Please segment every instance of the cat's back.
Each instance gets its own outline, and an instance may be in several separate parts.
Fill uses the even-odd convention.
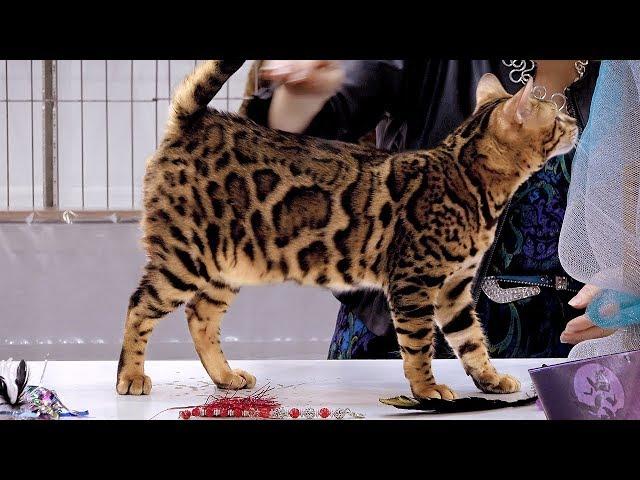
[[[357,178],[360,172],[378,168],[384,165],[390,153],[368,146],[292,133],[272,129],[258,124],[246,118],[224,112],[210,111],[202,124],[202,132],[207,132],[203,141],[211,144],[209,152],[215,153],[210,161],[216,163],[220,160],[215,156],[228,154],[230,162],[223,161],[226,167],[240,170],[247,174],[251,174],[256,170],[271,169],[281,177],[293,183],[306,183],[310,181],[328,188],[336,188]],[[209,138],[213,132],[213,138]]]

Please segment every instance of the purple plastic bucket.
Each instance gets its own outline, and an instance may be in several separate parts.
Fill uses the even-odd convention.
[[[567,362],[528,370],[534,384],[544,411],[549,420],[595,420],[612,419],[617,420],[640,419],[640,350]]]

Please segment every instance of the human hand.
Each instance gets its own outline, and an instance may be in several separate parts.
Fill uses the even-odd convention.
[[[260,70],[260,78],[281,84],[290,94],[328,98],[334,95],[343,83],[345,74],[340,62],[332,60],[267,60]]]
[[[566,326],[560,337],[561,343],[576,344],[586,340],[605,337],[613,333],[616,329],[605,329],[594,324],[585,313],[569,321]],[[586,285],[567,303],[575,308],[586,308],[593,299],[600,291],[598,287],[591,285]]]

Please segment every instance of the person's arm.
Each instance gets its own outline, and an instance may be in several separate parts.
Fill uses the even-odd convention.
[[[344,82],[345,74],[341,62],[325,60],[303,60],[301,61],[268,61],[261,67],[261,78],[271,81],[277,86],[274,91],[268,117],[268,125],[272,128],[295,133],[300,133],[305,131],[313,119],[319,112],[327,101],[338,92]]]
[[[271,86],[256,93],[248,104],[247,115],[255,121],[282,130],[307,134],[324,138],[355,142],[363,135],[372,130],[400,94],[401,88],[403,65],[402,61],[361,61],[323,62],[309,65],[309,61],[287,62],[295,67],[276,64],[279,70],[268,65],[263,76],[273,81]]]

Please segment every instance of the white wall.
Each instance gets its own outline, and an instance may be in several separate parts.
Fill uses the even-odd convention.
[[[42,360],[48,353],[51,359],[118,359],[122,332],[129,297],[136,287],[145,258],[139,244],[140,229],[134,224],[89,224],[23,225],[0,224],[0,359],[9,357]],[[339,304],[327,290],[286,284],[275,286],[243,288],[226,315],[222,327],[223,347],[230,358],[240,359],[259,358],[326,358]],[[182,308],[160,322],[150,341],[150,358],[196,358]]]

